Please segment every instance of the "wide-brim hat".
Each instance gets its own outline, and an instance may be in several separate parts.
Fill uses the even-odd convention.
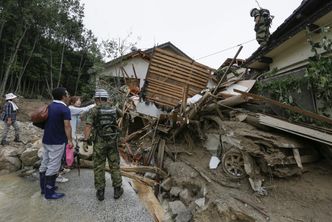
[[[12,93],[9,93],[5,95],[5,100],[9,100],[17,98],[17,96],[16,95]]]

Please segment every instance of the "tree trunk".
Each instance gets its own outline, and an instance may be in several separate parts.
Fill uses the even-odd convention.
[[[1,24],[0,29],[0,41],[1,39],[3,30],[6,22],[5,21]]]
[[[38,37],[36,37],[32,48],[30,52],[29,56],[20,73],[18,78],[17,85],[15,92],[15,93],[19,93],[20,91],[21,85],[21,81],[27,67],[32,56],[35,49],[35,47],[38,41]]]
[[[60,85],[62,73],[63,63],[64,57],[64,53],[66,44],[64,42],[62,50],[61,59],[59,74],[57,85],[58,88]]]
[[[75,86],[75,90],[74,95],[77,95],[78,86],[79,82],[82,72],[83,68],[85,64],[85,60],[83,64],[84,54],[81,55],[80,64],[78,70],[78,74]]]
[[[22,91],[22,95],[25,96],[26,94],[26,88],[27,82],[27,78],[24,78],[23,83]]]
[[[18,40],[16,45],[14,53],[11,56],[9,60],[7,68],[5,72],[4,76],[0,89],[0,96],[3,96],[5,91],[5,88],[7,83],[8,77],[10,73],[12,67],[16,57],[21,44],[26,32],[28,28],[26,27],[25,27],[23,32],[21,36]]]

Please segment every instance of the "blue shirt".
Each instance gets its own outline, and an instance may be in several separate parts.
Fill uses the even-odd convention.
[[[65,105],[61,103],[54,102],[49,105],[48,110],[48,117],[44,130],[44,134],[42,142],[45,144],[52,145],[58,145],[62,144],[67,143],[67,138],[65,133],[64,124],[64,120],[71,120],[71,116],[69,108]]]

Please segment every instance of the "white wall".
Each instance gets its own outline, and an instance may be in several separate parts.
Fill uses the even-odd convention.
[[[274,49],[265,56],[273,58],[273,62],[270,66],[270,71],[274,68],[278,68],[282,72],[299,67],[308,64],[307,59],[315,54],[311,50],[311,45],[307,42],[308,37],[305,30],[303,30]],[[332,12],[326,15],[313,23],[323,27],[327,25],[331,23],[332,17]],[[321,38],[321,34],[313,34],[313,38],[314,42],[318,42]],[[327,34],[329,38],[332,38],[332,34],[331,32]],[[319,51],[320,53],[323,51]]]
[[[108,76],[123,77],[123,75],[120,69],[121,65],[124,68],[129,77],[135,77],[132,65],[134,65],[135,69],[138,79],[140,79],[140,88],[142,87],[144,83],[144,79],[146,78],[147,70],[148,70],[149,62],[139,57],[135,58],[134,58],[127,60],[124,62],[111,67],[107,67],[103,72],[98,75],[101,76]]]

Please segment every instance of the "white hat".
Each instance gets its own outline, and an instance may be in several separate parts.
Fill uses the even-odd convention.
[[[17,96],[12,93],[9,93],[5,95],[5,100],[9,100],[17,98]]]

